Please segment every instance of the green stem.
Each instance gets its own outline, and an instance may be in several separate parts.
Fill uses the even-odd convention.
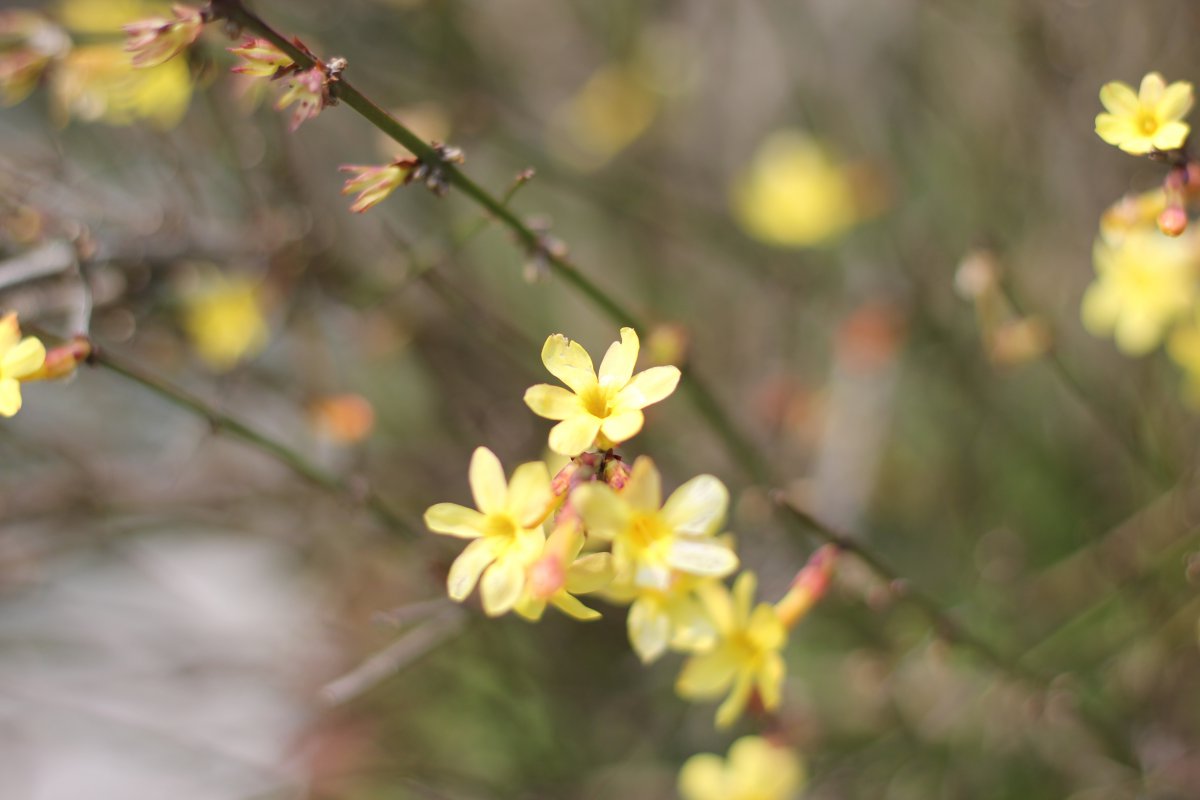
[[[434,148],[364,95],[348,81],[339,77],[332,90],[337,99],[353,109],[376,128],[406,148],[425,163],[438,166],[448,183],[461,191],[509,229],[528,253],[544,260],[554,274],[565,281],[616,324],[646,330],[647,326],[639,317],[593,282],[562,256],[548,248],[542,236],[523,222],[510,210],[502,199],[495,197],[470,178],[454,164],[443,161]],[[686,376],[686,390],[694,404],[740,466],[756,481],[769,482],[769,472],[763,459],[747,436],[741,432],[710,390],[690,369]],[[303,69],[309,69],[318,64],[316,60],[247,8],[241,0],[213,0],[212,7],[217,18],[227,19],[267,40]]]

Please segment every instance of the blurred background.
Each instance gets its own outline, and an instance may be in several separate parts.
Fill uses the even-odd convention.
[[[862,540],[996,648],[1053,681],[1040,692],[944,641],[890,588],[846,556],[828,597],[792,634],[784,708],[772,727],[806,758],[809,799],[1194,798],[1200,781],[1196,418],[1165,355],[1132,359],[1084,332],[1078,317],[1100,213],[1125,192],[1154,187],[1163,169],[1107,147],[1092,131],[1100,85],[1160,69],[1169,80],[1196,80],[1200,6],[1183,0],[915,0],[691,1],[260,0],[252,8],[322,56],[345,55],[351,81],[425,138],[463,148],[466,171],[499,197],[530,167],[510,207],[565,248],[579,271],[643,317],[643,363],[683,364],[708,385],[757,456],[732,449],[682,391],[650,411],[646,428],[623,452],[654,455],[669,490],[701,471],[718,475],[735,495],[729,526],[768,598],[777,598],[816,546],[771,510],[776,488]],[[164,4],[72,0],[0,4],[44,13],[0,34],[0,65],[17,42],[35,41],[45,67],[24,87],[9,62],[0,130],[0,305],[46,333],[89,333],[100,347],[290,447],[341,487],[316,486],[207,419],[106,368],[84,369],[69,382],[25,386],[25,409],[0,424],[0,794],[6,798],[521,798],[674,798],[677,768],[693,752],[725,752],[731,735],[712,730],[712,709],[674,696],[677,656],[644,669],[626,643],[622,608],[586,626],[552,613],[535,625],[445,603],[444,575],[459,546],[421,530],[420,513],[435,501],[467,502],[466,467],[473,447],[486,444],[510,467],[543,456],[548,425],[524,408],[524,388],[548,380],[538,358],[545,336],[562,331],[599,356],[618,328],[456,190],[441,198],[409,186],[361,216],[349,213],[340,164],[382,164],[403,153],[348,108],[330,108],[292,134],[273,103],[280,89],[229,75],[231,41],[213,26],[183,58],[130,79],[118,27]],[[1077,714],[1086,702],[1134,746],[1143,776],[1116,762]],[[362,500],[373,490],[401,524],[384,526]]]

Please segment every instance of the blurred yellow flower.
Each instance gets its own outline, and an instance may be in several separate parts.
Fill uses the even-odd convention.
[[[1095,244],[1093,255],[1097,278],[1086,290],[1082,303],[1082,321],[1087,330],[1097,336],[1113,336],[1119,349],[1129,355],[1143,355],[1159,345],[1170,326],[1191,308],[1196,299],[1196,281],[1200,243],[1193,234],[1175,238],[1165,236],[1156,229],[1138,229],[1116,237],[1100,237]]]
[[[73,49],[59,62],[51,73],[51,90],[57,114],[63,122],[70,116],[89,122],[100,121],[121,127],[143,119],[163,129],[174,127],[181,121],[190,103],[192,86],[188,68],[184,60],[178,59],[145,69],[135,69],[128,54],[119,43],[81,46]]]
[[[1181,121],[1191,109],[1194,100],[1192,83],[1180,81],[1167,85],[1161,74],[1152,71],[1144,77],[1136,94],[1130,85],[1120,82],[1111,82],[1104,85],[1100,92],[1100,99],[1106,110],[1095,118],[1095,131],[1104,141],[1132,154],[1141,155],[1157,150],[1172,150],[1182,147],[1189,134],[1190,129],[1187,123]]]
[[[632,328],[621,328],[621,342],[612,344],[605,355],[597,375],[590,356],[582,346],[561,334],[549,336],[542,350],[542,360],[547,369],[571,390],[545,384],[533,386],[526,391],[524,399],[529,408],[539,416],[560,422],[549,433],[549,446],[554,452],[573,457],[592,447],[607,448],[628,440],[638,433],[644,424],[643,408],[666,398],[675,390],[681,375],[680,370],[673,366],[653,367],[633,376],[639,350],[638,336]]]
[[[65,26],[76,32],[89,35],[119,34],[123,25],[134,22],[141,18],[164,12],[169,8],[170,3],[141,0],[64,0],[58,4],[56,16]]]
[[[668,647],[676,650],[693,651],[705,649],[715,644],[716,632],[697,597],[696,589],[703,582],[715,579],[700,578],[673,570],[665,586],[639,586],[634,579],[634,574],[627,571],[604,591],[604,595],[614,602],[631,604],[627,618],[627,632],[631,644],[643,663],[650,663],[665,653]]]
[[[799,248],[816,246],[839,237],[863,218],[850,170],[838,161],[819,143],[803,132],[790,130],[773,133],[759,148],[746,171],[736,180],[732,192],[732,207],[736,219],[749,235],[771,245]]]
[[[720,583],[705,584],[698,590],[706,611],[717,631],[718,641],[712,648],[689,658],[676,682],[676,691],[686,699],[712,699],[729,690],[729,694],[717,710],[716,723],[719,728],[729,727],[741,714],[755,689],[765,709],[773,710],[781,704],[785,667],[781,652],[787,641],[787,630],[773,605],[763,603],[753,606],[757,580],[752,572],[743,572],[735,582],[732,593]]]
[[[439,503],[429,508],[424,515],[425,525],[434,532],[473,540],[454,562],[447,578],[448,595],[458,603],[465,599],[479,582],[484,612],[491,616],[498,616],[514,608],[525,590],[528,569],[542,552],[545,538],[541,525],[553,509],[555,502],[546,465],[540,461],[520,465],[507,483],[500,460],[484,446],[474,450],[469,469],[469,482],[478,511],[451,503]]]
[[[728,493],[722,482],[710,475],[701,475],[683,484],[663,504],[660,474],[650,458],[643,456],[636,460],[624,488],[619,493],[601,482],[580,485],[571,495],[571,503],[583,522],[589,535],[599,540],[612,542],[613,561],[617,573],[636,586],[667,591],[671,586],[673,570],[700,577],[723,577],[737,569],[738,558],[728,546],[714,537],[725,516],[728,504]],[[635,632],[631,621],[632,638],[640,653],[648,660],[661,653],[669,638],[669,629],[664,629],[661,614],[652,614],[647,610],[637,612],[656,633]]]
[[[639,138],[650,127],[658,113],[662,98],[652,88],[640,69],[630,65],[610,64],[599,68],[577,92],[557,110],[555,117],[555,131],[549,142],[562,158],[580,169],[589,170],[601,167]]]
[[[20,382],[36,373],[44,364],[46,353],[45,348],[41,341],[34,337],[26,337],[22,338],[17,317],[13,311],[0,318],[0,416],[12,417],[19,411],[22,405]]]
[[[203,279],[199,286],[187,292],[183,299],[183,327],[200,357],[214,370],[226,372],[240,362],[259,353],[267,343],[269,330],[259,285],[251,279],[238,276],[229,277],[213,275]]]
[[[581,557],[585,539],[577,524],[569,523],[557,527],[547,539],[542,555],[530,568],[524,593],[513,610],[530,621],[539,621],[548,603],[574,619],[588,621],[600,618],[600,614],[582,603],[575,595],[596,592],[607,586],[613,579],[611,555],[605,552],[590,553]]]
[[[683,800],[791,800],[805,781],[805,772],[802,762],[792,750],[756,736],[747,736],[737,740],[730,748],[727,761],[714,754],[698,754],[689,759],[679,773],[679,790]]]
[[[1167,351],[1172,360],[1184,370],[1184,386],[1183,393],[1184,399],[1190,406],[1200,409],[1200,312],[1194,312],[1187,321],[1174,330],[1167,343]]]

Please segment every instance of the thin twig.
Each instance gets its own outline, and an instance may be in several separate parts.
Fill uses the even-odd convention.
[[[644,330],[648,327],[639,317],[589,279],[546,242],[543,236],[525,223],[508,208],[505,201],[490,194],[454,164],[443,161],[435,149],[362,93],[342,76],[331,88],[337,98],[353,109],[380,131],[405,147],[424,163],[437,166],[447,181],[501,222],[527,251],[542,258],[552,271],[588,300],[607,317],[618,324]],[[722,440],[731,456],[754,481],[773,482],[756,447],[737,427],[707,385],[690,369],[686,376],[685,390],[712,429]],[[213,0],[212,7],[216,15],[262,37],[288,56],[303,69],[313,68],[317,62],[251,10],[240,0]]]
[[[304,480],[332,494],[350,498],[362,504],[391,532],[404,538],[417,539],[415,529],[398,514],[371,488],[328,472],[307,460],[303,455],[235,418],[216,409],[199,397],[154,375],[103,349],[97,348],[90,359],[92,363],[124,377],[146,388],[177,406],[193,413],[207,421],[214,431],[227,434],[266,454]]]

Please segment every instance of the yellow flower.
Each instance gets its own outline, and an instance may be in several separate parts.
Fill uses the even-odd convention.
[[[673,366],[654,367],[633,376],[639,349],[638,336],[632,328],[621,328],[621,342],[612,344],[605,355],[597,375],[590,357],[581,345],[558,333],[548,337],[542,351],[542,360],[547,369],[570,389],[544,384],[531,387],[525,392],[524,401],[535,414],[559,422],[549,433],[549,446],[554,452],[573,457],[592,447],[608,448],[632,438],[644,425],[643,408],[664,399],[674,391],[680,379],[680,370]]]
[[[352,177],[345,181],[342,191],[342,195],[359,194],[349,210],[356,213],[362,213],[385,199],[397,188],[408,182],[418,162],[414,160],[402,160],[383,165],[342,165],[339,169],[344,172],[351,173]]]
[[[293,59],[278,49],[267,40],[258,38],[247,38],[240,47],[226,49],[230,52],[241,57],[242,61],[230,70],[234,73],[255,77],[276,77],[282,70],[286,70],[294,65]]]
[[[64,0],[59,5],[56,16],[65,26],[81,34],[92,35],[114,34],[120,31],[121,26],[152,14],[165,12],[167,6],[167,2],[146,2],[146,0],[105,0],[101,2],[94,0]]]
[[[539,621],[548,603],[569,616],[584,621],[599,619],[601,615],[578,600],[575,595],[596,592],[607,586],[613,579],[611,555],[603,551],[581,556],[585,540],[577,523],[567,523],[557,527],[547,539],[543,553],[530,569],[524,593],[513,610],[530,621]]]
[[[697,596],[696,589],[703,582],[715,579],[695,577],[678,571],[672,573],[665,587],[636,585],[631,572],[619,577],[604,593],[607,598],[617,603],[632,603],[627,618],[627,632],[631,644],[643,663],[650,663],[665,653],[668,647],[677,650],[693,651],[706,649],[715,643],[716,632]]]
[[[773,710],[781,704],[785,666],[781,652],[787,641],[787,630],[774,607],[765,603],[753,606],[756,583],[754,573],[744,572],[738,578],[731,593],[723,585],[715,583],[702,586],[699,591],[707,612],[718,632],[718,641],[712,649],[689,658],[677,680],[676,691],[685,699],[711,699],[731,690],[717,710],[716,725],[722,728],[729,726],[740,716],[755,689],[766,710]]]
[[[43,343],[35,337],[26,337],[22,338],[16,314],[10,311],[0,318],[0,416],[12,417],[20,410],[22,403],[20,388],[20,381],[36,373],[43,365],[46,353]]]
[[[1082,321],[1087,330],[1097,336],[1113,336],[1119,349],[1129,355],[1142,355],[1154,349],[1162,340],[1169,326],[1188,311],[1196,299],[1196,280],[1200,243],[1195,236],[1167,237],[1155,229],[1138,229],[1110,239],[1098,238],[1093,255],[1098,278],[1086,290],[1082,303]]]
[[[517,467],[507,485],[500,460],[488,448],[480,447],[474,451],[469,468],[469,482],[478,511],[451,503],[439,503],[429,508],[424,515],[425,525],[434,532],[473,540],[454,562],[446,579],[450,598],[461,603],[480,582],[483,610],[490,616],[502,615],[518,604],[526,585],[527,569],[542,552],[545,539],[541,524],[553,509],[555,498],[550,487],[550,478],[544,462],[530,462]]]
[[[739,224],[753,237],[771,245],[801,248],[815,246],[839,237],[859,221],[861,216],[849,170],[830,155],[824,147],[804,133],[790,130],[774,133],[760,147],[748,168],[732,188],[732,207]]]
[[[603,166],[646,132],[659,112],[661,98],[650,86],[652,76],[634,66],[610,63],[602,67],[593,74],[579,91],[555,112],[552,146],[563,159],[582,170],[592,170]]]
[[[748,736],[739,739],[731,746],[727,761],[714,754],[699,754],[692,757],[685,763],[679,774],[679,790],[684,800],[790,800],[805,781],[805,771],[802,763],[793,751],[756,736]]]
[[[619,494],[603,482],[581,485],[571,494],[571,501],[590,535],[602,541],[611,541],[615,569],[638,587],[669,589],[673,570],[701,577],[724,577],[737,568],[738,557],[722,542],[714,538],[728,507],[728,493],[722,482],[710,475],[701,475],[683,484],[663,504],[660,475],[650,458],[643,456],[636,459],[628,480]]]
[[[240,362],[259,353],[268,341],[268,329],[259,285],[248,278],[213,275],[204,279],[199,287],[185,296],[183,326],[201,358],[214,370],[227,371]]]
[[[1097,115],[1095,122],[1096,133],[1106,142],[1117,146],[1125,152],[1138,155],[1181,148],[1188,136],[1190,129],[1187,123],[1181,121],[1193,105],[1193,88],[1191,83],[1181,81],[1167,85],[1160,73],[1152,72],[1144,77],[1136,95],[1130,86],[1122,82],[1109,82],[1100,90],[1100,100],[1108,112]]]
[[[191,96],[191,78],[185,61],[178,59],[145,69],[134,69],[130,55],[118,44],[98,44],[73,48],[51,71],[51,91],[58,116],[63,120],[70,116],[89,122],[99,121],[118,126],[128,125],[140,120],[147,120],[164,129],[172,127],[181,121],[189,105]]]

